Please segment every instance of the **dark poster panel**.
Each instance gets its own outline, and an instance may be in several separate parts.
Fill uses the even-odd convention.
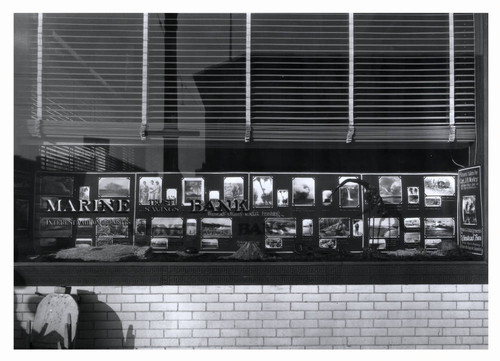
[[[483,243],[482,195],[481,184],[481,166],[461,169],[458,173],[459,185],[459,196],[458,200],[459,214],[459,234],[460,246],[464,249],[472,251],[474,253],[482,255],[484,250]]]

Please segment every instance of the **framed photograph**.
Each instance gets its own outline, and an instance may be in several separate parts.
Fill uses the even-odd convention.
[[[355,208],[360,206],[360,193],[359,184],[350,182],[346,183],[346,184],[339,188],[339,207],[344,208]],[[339,177],[339,184],[348,179],[353,178],[358,178],[356,177]]]
[[[311,219],[303,219],[302,222],[302,235],[308,237],[313,236],[313,220]]]
[[[336,249],[337,247],[337,240],[335,239],[320,239],[319,242],[319,248],[326,249]]]
[[[268,236],[291,237],[295,237],[297,232],[296,231],[296,218],[265,218],[265,235]]]
[[[412,217],[408,218],[404,218],[404,227],[407,229],[419,229],[421,225],[420,218],[418,217]]]
[[[166,251],[168,248],[168,238],[164,238],[158,237],[160,238],[152,238],[151,241],[151,247],[153,251]]]
[[[139,192],[138,197],[140,205],[148,205],[157,203],[162,201],[162,177],[139,177]]]
[[[442,203],[442,201],[440,196],[426,196],[425,199],[425,207],[441,207]]]
[[[14,202],[14,229],[18,231],[27,230],[29,226],[29,200],[23,199],[18,199],[16,198]]]
[[[145,236],[146,234],[147,226],[146,219],[136,219],[135,226],[135,235],[140,236]]]
[[[277,191],[277,203],[278,207],[288,207],[289,203],[289,194],[288,190],[284,190],[282,189]]]
[[[363,220],[361,219],[354,219],[352,220],[353,224],[353,237],[362,237],[364,233],[364,227]]]
[[[377,238],[375,239],[369,239],[369,244],[370,248],[375,249],[381,250],[385,250],[386,248],[386,241],[385,239]]]
[[[369,238],[398,238],[400,234],[400,223],[398,218],[369,218]]]
[[[72,232],[73,220],[70,218],[41,218],[40,220],[39,237],[72,237]]]
[[[186,235],[189,236],[195,236],[197,233],[197,220],[195,219],[187,219],[186,222]]]
[[[41,176],[41,194],[47,196],[64,196],[69,197],[73,196],[74,182],[74,178],[66,176]]]
[[[292,179],[292,204],[295,206],[315,206],[315,178],[299,177]]]
[[[96,218],[96,236],[98,237],[102,236],[116,238],[124,238],[128,237],[128,233],[129,223],[128,218],[124,217],[105,217],[101,218]]]
[[[252,180],[253,198],[253,203],[254,207],[259,208],[266,208],[273,207],[273,176],[254,176]]]
[[[420,232],[405,232],[404,235],[404,243],[412,244],[416,244],[420,243],[421,237]]]
[[[159,237],[166,236],[170,238],[178,238],[183,237],[183,218],[179,217],[169,217],[165,218],[161,217],[153,217],[151,221],[152,222],[151,229],[151,237]]]
[[[462,199],[462,224],[465,225],[471,225],[475,226],[477,225],[476,202],[476,196],[474,195],[470,195],[468,196],[463,196]]]
[[[438,249],[438,245],[440,244],[442,240],[440,239],[425,239],[424,242],[424,247],[425,249],[430,251],[434,251]]]
[[[182,204],[185,206],[190,206],[192,201],[200,200],[202,203],[205,201],[204,196],[205,191],[204,186],[204,178],[200,177],[196,178],[182,178]]]
[[[243,177],[224,177],[224,200],[228,200],[232,201],[236,200],[240,200],[240,201],[244,199],[244,181]]]
[[[98,184],[98,198],[117,198],[121,197],[124,198],[130,197],[130,177],[99,177]]]
[[[455,219],[450,217],[445,218],[424,218],[424,234],[426,238],[451,238],[455,236]]]
[[[80,248],[87,248],[92,246],[93,240],[92,238],[76,238],[75,243],[75,247]]]
[[[201,249],[205,251],[216,250],[219,248],[219,244],[218,239],[202,239],[201,242]]]
[[[177,189],[175,188],[168,188],[166,191],[166,200],[170,202],[168,203],[171,205],[177,205]]]
[[[268,249],[278,249],[282,248],[282,239],[280,238],[266,238],[265,241],[265,248]]]
[[[409,204],[419,204],[419,187],[411,186],[412,187],[407,187],[408,203]]]
[[[319,218],[319,233],[320,237],[325,238],[346,238],[350,236],[350,218]]]
[[[79,188],[79,200],[83,200],[88,201],[90,200],[90,186],[82,186],[80,187]]]
[[[455,192],[456,186],[455,177],[451,176],[425,176],[424,179],[424,192],[426,196],[455,196]]]
[[[94,222],[92,218],[78,218],[77,221],[77,229],[92,229],[94,225]]]
[[[216,200],[216,201],[220,200],[220,192],[217,190],[212,190],[210,191],[209,192],[209,200],[212,201]]]
[[[209,238],[213,237],[222,238],[232,238],[232,218],[202,218],[201,221],[201,234],[203,238]]]
[[[379,193],[381,197],[386,204],[402,204],[402,181],[400,176],[379,176]]]
[[[328,206],[332,204],[332,191],[330,190],[323,190],[322,193],[322,203],[324,206]]]

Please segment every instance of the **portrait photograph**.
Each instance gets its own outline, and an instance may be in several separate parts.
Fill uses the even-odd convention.
[[[404,218],[404,227],[407,229],[419,229],[421,225],[420,218],[418,217],[411,217],[407,218]]]
[[[398,238],[400,234],[400,226],[398,218],[369,218],[369,238]]]
[[[420,232],[405,232],[404,235],[404,243],[415,244],[420,242],[421,238]]]
[[[402,182],[401,177],[397,176],[380,176],[379,179],[379,192],[380,196],[386,204],[402,204]]]
[[[441,207],[442,204],[442,200],[440,196],[426,196],[424,200],[425,202],[425,207]]]
[[[73,220],[70,218],[40,218],[40,224],[39,233],[40,237],[72,237],[72,232]]]
[[[212,237],[217,238],[232,238],[232,218],[202,218],[201,221],[201,233],[202,237],[206,237],[208,238]]]
[[[332,204],[332,191],[330,190],[323,190],[322,193],[322,203],[324,206],[328,206]]]
[[[183,236],[184,232],[183,231],[183,218],[179,217],[155,217],[150,221],[152,222],[151,229],[151,236],[154,237],[162,237],[162,236],[179,238]]]
[[[113,198],[124,197],[122,198],[130,197],[130,177],[99,177],[98,186],[98,198]]]
[[[268,236],[293,237],[297,236],[296,235],[296,222],[295,218],[265,218],[265,235]]]
[[[348,182],[339,188],[339,206],[342,208],[355,208],[360,206],[360,197],[359,184],[350,182]],[[339,177],[339,184],[348,179],[352,178],[354,177]]]
[[[96,218],[96,236],[107,236],[115,238],[124,238],[128,237],[128,227],[129,225],[128,218],[124,217],[105,217],[101,218]]]
[[[415,187],[413,186],[411,187],[407,187],[408,203],[409,204],[419,204],[419,187]]]
[[[254,207],[259,208],[267,208],[273,206],[273,176],[254,176],[252,180],[253,199],[253,203]]]
[[[353,231],[352,233],[353,237],[362,237],[364,233],[364,227],[363,220],[361,219],[354,219],[352,220],[353,224]]]
[[[287,207],[289,204],[289,195],[288,190],[285,190],[281,189],[277,191],[277,203],[278,207]]]
[[[462,223],[465,225],[477,225],[476,202],[476,197],[475,195],[471,195],[469,196],[463,196],[462,199]]]
[[[189,236],[195,236],[197,233],[197,220],[195,219],[187,219],[186,222],[186,235]]]
[[[74,181],[73,177],[61,176],[41,176],[41,194],[48,196],[66,196],[70,197],[74,195],[73,194]]]
[[[455,233],[455,219],[450,217],[444,218],[424,218],[424,233],[425,237],[436,238],[450,238],[454,237]]]
[[[455,181],[455,177],[451,176],[425,176],[424,179],[424,192],[426,196],[455,196],[455,190],[456,186]]]
[[[159,237],[157,238],[152,238],[151,241],[151,248],[155,251],[166,251],[168,248],[168,238],[165,238]]]
[[[236,200],[240,200],[240,201],[244,199],[244,179],[241,177],[224,177],[224,200],[228,200],[232,201]]]
[[[202,203],[205,201],[204,196],[205,189],[204,188],[204,178],[182,178],[182,204],[185,206],[190,206],[192,201],[201,201]]]
[[[88,201],[90,200],[90,186],[82,186],[80,187],[79,188],[79,200],[83,200]]]
[[[140,205],[148,205],[157,203],[162,201],[162,177],[139,177],[139,192],[138,196]]]
[[[168,188],[166,191],[166,200],[170,202],[168,203],[171,205],[177,205],[177,189],[175,188]]]
[[[146,234],[147,225],[146,224],[146,219],[136,219],[135,228],[135,234],[138,236],[145,236]]]
[[[303,219],[302,222],[302,235],[305,236],[313,236],[313,220],[311,219]]]
[[[280,238],[266,238],[265,241],[265,248],[268,249],[278,249],[282,248],[282,239]]]
[[[319,248],[326,249],[336,249],[337,247],[337,240],[335,239],[320,239],[319,242]]]
[[[292,179],[292,204],[295,206],[315,206],[315,178],[298,177]]]
[[[319,233],[320,237],[325,238],[336,238],[340,237],[342,238],[346,238],[350,236],[350,218],[319,218]]]
[[[217,250],[219,248],[219,244],[218,239],[202,239],[201,242],[201,249],[205,251],[213,250]]]

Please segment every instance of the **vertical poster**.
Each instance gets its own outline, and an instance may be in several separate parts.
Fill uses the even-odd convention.
[[[458,172],[459,178],[459,197],[458,201],[459,205],[459,234],[460,246],[465,249],[477,254],[483,254],[483,239],[482,216],[482,202],[481,179],[481,169],[479,165],[475,167],[465,168]]]

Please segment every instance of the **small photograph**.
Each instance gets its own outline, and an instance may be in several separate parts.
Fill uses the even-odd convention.
[[[370,228],[369,237],[372,238],[398,238],[400,233],[400,227],[398,218],[369,218],[369,230]]]
[[[369,244],[371,249],[385,250],[386,248],[386,241],[387,240],[378,238],[376,239],[369,239]]]
[[[282,248],[282,239],[280,238],[266,238],[265,241],[265,248],[268,249],[278,249]]]
[[[402,184],[401,177],[397,176],[380,176],[379,179],[379,193],[381,197],[386,204],[402,204]]]
[[[172,205],[177,205],[177,189],[175,188],[168,188],[166,191],[166,200],[168,200],[171,206]]]
[[[350,182],[346,183],[346,184],[339,188],[339,206],[342,208],[355,208],[360,206],[360,197],[359,184]],[[348,179],[356,178],[358,177],[339,177],[339,185],[343,182]]]
[[[337,240],[335,239],[320,239],[319,242],[319,248],[328,249],[336,249],[337,247]]]
[[[70,218],[40,218],[40,237],[72,237],[72,230],[73,220]]]
[[[477,225],[476,204],[476,197],[475,195],[471,195],[469,196],[463,196],[462,199],[462,223],[465,225]]]
[[[97,237],[96,244],[97,247],[107,246],[108,245],[112,245],[113,243],[113,237],[111,236],[99,236],[101,237]]]
[[[201,242],[201,249],[204,250],[217,250],[219,247],[218,243],[218,239],[202,239]]]
[[[79,188],[79,200],[83,200],[88,201],[90,200],[90,186],[82,186],[80,187]]]
[[[209,191],[209,200],[212,201],[216,200],[220,200],[220,192],[216,190],[211,190],[213,191]]]
[[[157,203],[162,201],[162,177],[139,177],[139,205],[148,205]]]
[[[93,242],[92,238],[76,238],[75,245],[76,248],[86,248],[91,247]]]
[[[183,218],[179,217],[164,218],[162,217],[153,217],[152,220],[152,226],[151,233],[152,237],[159,237],[163,236],[174,237],[183,237]]]
[[[330,190],[323,190],[322,193],[322,203],[324,206],[328,206],[332,204],[332,191]]]
[[[146,219],[136,219],[135,228],[135,234],[138,236],[145,236],[146,234],[146,228],[147,226]]]
[[[269,176],[254,176],[252,181],[253,193],[253,201],[254,207],[258,208],[273,207],[273,177]]]
[[[455,177],[451,176],[425,176],[424,179],[424,192],[426,196],[455,196]]]
[[[404,235],[404,243],[415,244],[419,243],[421,239],[421,236],[419,232],[405,232]]]
[[[420,218],[418,217],[413,217],[409,218],[404,218],[404,227],[407,229],[419,229],[421,225]]]
[[[130,197],[130,177],[99,177],[98,186],[98,197],[103,198]]]
[[[455,234],[455,218],[424,218],[424,233],[425,237],[452,238]]]
[[[59,176],[43,176],[41,179],[41,194],[48,196],[73,196],[73,191],[74,181],[73,177]]]
[[[278,190],[277,193],[277,203],[278,207],[288,207],[289,203],[289,201],[288,190]]]
[[[77,220],[77,224],[76,224],[78,229],[89,229],[93,228],[94,224],[94,221],[90,218],[78,218]]]
[[[302,222],[302,235],[305,236],[313,236],[313,220],[311,219],[303,219]]]
[[[187,219],[186,222],[186,235],[189,236],[195,236],[197,233],[197,220],[195,219]]]
[[[434,196],[430,197],[426,196],[425,199],[425,207],[441,207],[441,197],[439,196]]]
[[[361,219],[353,219],[353,237],[362,237],[364,233],[364,227],[363,220]]]
[[[224,200],[231,200],[229,201],[238,200],[244,200],[244,179],[241,177],[224,177]]]
[[[96,237],[106,236],[114,238],[124,238],[128,237],[128,224],[129,226],[128,218],[124,217],[109,217],[105,218],[96,218]]]
[[[202,237],[232,238],[232,218],[203,218],[201,221],[201,231]]]
[[[166,251],[168,248],[168,238],[152,238],[151,241],[151,248],[155,251]]]
[[[432,250],[430,251],[437,250],[438,246],[441,242],[443,240],[439,239],[425,239],[425,246],[424,246],[426,250]]]
[[[296,222],[295,218],[265,218],[265,235],[268,236],[293,237],[297,236],[296,235]]]
[[[407,187],[408,199],[408,204],[419,204],[419,187],[411,186],[412,187]]]
[[[339,237],[345,238],[350,236],[350,218],[319,218],[319,233],[320,237],[327,238],[341,238]]]
[[[294,206],[315,206],[315,178],[304,178],[300,177],[298,178],[292,178],[292,202]]]
[[[201,178],[182,178],[182,203],[185,207],[191,205],[191,201],[200,200],[203,204],[204,200],[204,179],[200,177]]]

